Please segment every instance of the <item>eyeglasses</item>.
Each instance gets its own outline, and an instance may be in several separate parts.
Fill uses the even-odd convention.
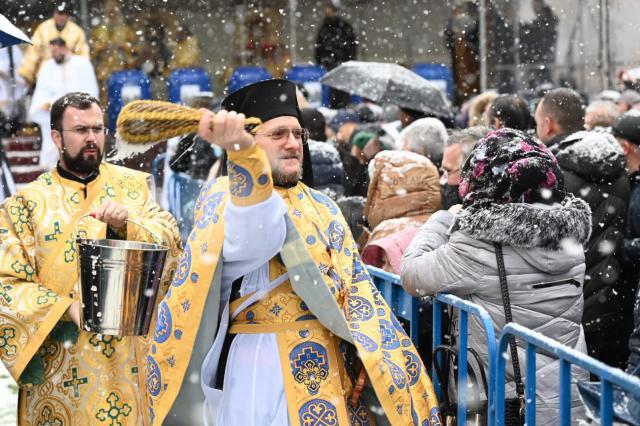
[[[95,136],[102,135],[107,135],[109,132],[109,128],[102,126],[77,126],[70,129],[62,129],[59,131],[65,131],[72,132],[84,137],[88,136],[91,131]]]
[[[281,142],[285,140],[289,137],[289,133],[293,135],[296,141],[301,141],[304,146],[307,142],[309,137],[309,130],[305,128],[278,128],[268,133],[254,133],[254,135],[259,136],[264,136],[268,137],[275,142]]]

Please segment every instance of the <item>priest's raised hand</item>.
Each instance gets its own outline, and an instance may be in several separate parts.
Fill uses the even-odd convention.
[[[254,139],[245,129],[245,115],[234,111],[228,111],[222,110],[215,115],[210,111],[202,108],[203,115],[199,123],[198,130],[198,135],[205,140],[219,146],[224,150],[235,151],[248,148],[254,143]]]

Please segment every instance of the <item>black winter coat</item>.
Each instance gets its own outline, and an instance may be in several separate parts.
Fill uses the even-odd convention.
[[[324,19],[317,35],[315,55],[316,63],[323,66],[328,70],[332,69],[344,62],[355,59],[357,51],[357,40],[352,26],[345,20],[337,16],[331,16]]]
[[[564,175],[567,190],[588,203],[592,211],[592,235],[586,247],[586,272],[584,284],[584,304],[583,323],[590,355],[608,364],[624,368],[628,357],[628,340],[633,324],[633,304],[635,285],[628,282],[623,270],[623,251],[625,226],[629,193],[629,182],[625,167],[624,155],[620,147],[610,135],[597,132],[577,132],[549,146],[556,156]]]
[[[629,201],[629,211],[624,243],[625,265],[626,270],[637,283],[638,273],[640,269],[640,171],[636,171],[630,178],[631,190]],[[634,320],[635,328],[629,340],[629,349],[630,353],[628,369],[629,373],[640,377],[640,293],[637,289],[634,313]],[[640,397],[635,399],[636,414],[640,417]]]
[[[343,184],[342,186],[344,171],[340,156],[337,149],[327,142],[322,142],[311,140],[308,141],[311,158],[311,162],[313,167],[314,188],[319,190],[328,189],[334,192],[336,196],[342,195],[344,191]]]
[[[206,180],[211,168],[218,158],[215,153],[211,145],[207,142],[197,137],[195,133],[191,133],[180,140],[174,156],[170,159],[169,166],[175,172],[180,172],[185,173],[194,179]],[[186,152],[188,150],[191,152]]]
[[[629,199],[628,218],[626,228],[624,244],[625,264],[637,274],[640,269],[640,171],[636,171],[630,178],[630,185],[631,189]]]

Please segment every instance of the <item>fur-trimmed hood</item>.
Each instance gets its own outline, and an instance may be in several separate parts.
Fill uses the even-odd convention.
[[[561,203],[552,205],[516,203],[494,204],[487,207],[463,209],[455,218],[449,234],[459,230],[475,239],[496,242],[522,248],[541,247],[551,249],[557,249],[563,241],[573,241],[583,245],[588,241],[591,233],[591,211],[587,203],[569,194]]]

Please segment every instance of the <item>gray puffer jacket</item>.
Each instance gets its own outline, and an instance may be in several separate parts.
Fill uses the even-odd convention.
[[[490,314],[498,339],[505,322],[495,251],[493,241],[502,244],[514,322],[541,333],[565,345],[587,353],[581,322],[583,306],[582,286],[585,272],[585,259],[582,246],[589,238],[591,223],[590,209],[585,201],[569,196],[562,203],[550,206],[541,204],[503,204],[484,209],[462,210],[456,217],[447,211],[438,211],[421,228],[404,255],[402,267],[402,282],[405,289],[415,296],[433,295],[439,292],[454,294],[481,306]],[[537,354],[537,423],[542,424],[559,424],[559,361],[543,354]],[[469,346],[477,350],[486,368],[488,363],[486,336],[479,321],[469,315]],[[514,376],[511,364],[507,362],[507,395],[515,396]],[[575,388],[572,392],[573,420],[583,415]],[[526,369],[524,343],[519,341],[519,359],[524,381]],[[573,380],[587,378],[586,373],[573,367]]]

